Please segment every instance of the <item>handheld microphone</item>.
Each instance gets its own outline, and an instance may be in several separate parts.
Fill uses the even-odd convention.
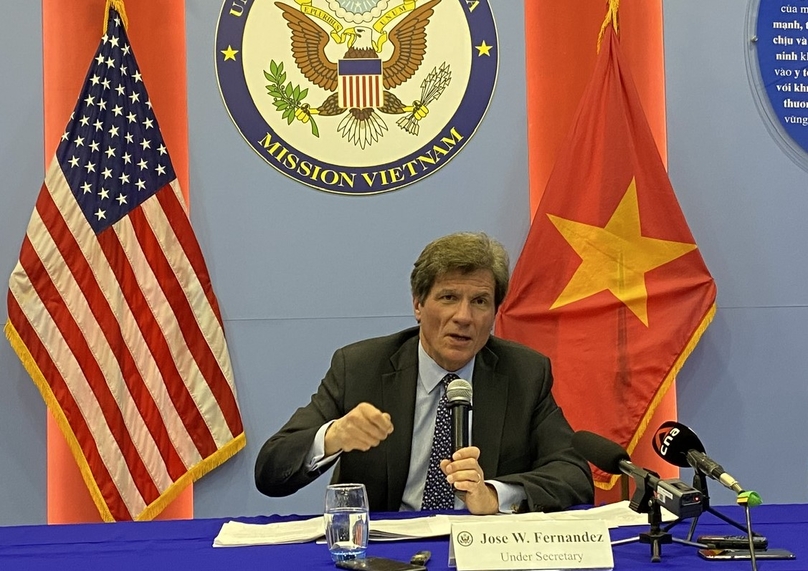
[[[612,474],[625,474],[633,478],[637,485],[637,490],[630,503],[630,508],[639,513],[647,512],[649,506],[645,505],[651,497],[655,502],[681,518],[694,517],[702,513],[702,493],[678,479],[660,479],[658,474],[635,465],[630,460],[629,454],[618,444],[597,434],[586,431],[579,431],[573,434],[572,447],[587,460],[603,471]]]
[[[682,424],[672,421],[666,421],[660,426],[655,435],[652,442],[653,447],[657,454],[670,463],[682,467],[690,467],[699,471],[739,494],[744,491],[736,479],[725,471],[723,467],[705,454],[703,445],[696,434],[689,428]]]
[[[446,391],[446,396],[451,413],[451,424],[452,450],[457,451],[458,449],[467,447],[471,445],[470,422],[470,413],[472,406],[472,387],[470,383],[463,379],[455,379],[448,384]]]

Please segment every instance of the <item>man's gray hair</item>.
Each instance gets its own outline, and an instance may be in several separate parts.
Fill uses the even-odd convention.
[[[495,285],[495,308],[498,309],[508,291],[509,281],[509,257],[503,245],[484,233],[461,232],[444,236],[433,241],[425,247],[416,261],[410,277],[412,296],[423,304],[437,279],[452,271],[459,271],[466,274],[481,270],[489,270],[493,273]]]

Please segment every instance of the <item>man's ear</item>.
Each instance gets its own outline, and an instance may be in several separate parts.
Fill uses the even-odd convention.
[[[421,305],[417,298],[413,298],[413,305],[414,315],[417,322],[420,323],[421,319]]]

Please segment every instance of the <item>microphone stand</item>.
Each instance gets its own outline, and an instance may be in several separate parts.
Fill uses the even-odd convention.
[[[748,542],[750,554],[750,558],[752,571],[758,571],[755,547],[753,541],[753,533],[751,525],[750,504],[749,506],[750,498],[750,493],[742,493],[738,495],[737,504],[744,506]]]
[[[651,563],[661,562],[662,545],[675,542],[699,548],[703,548],[707,546],[692,541],[673,537],[667,530],[661,527],[662,520],[660,506],[655,499],[654,490],[649,478],[658,476],[646,470],[643,475],[634,474],[636,488],[629,506],[632,510],[638,513],[647,513],[650,527],[649,531],[627,539],[612,541],[611,546],[636,542],[649,544],[651,548]]]
[[[694,473],[692,487],[702,492],[703,502],[702,501],[703,508],[702,513],[707,512],[727,523],[735,527],[745,533],[749,533],[750,537],[758,534],[751,531],[751,526],[746,526],[728,517],[711,507],[707,484],[707,476],[700,470],[694,468]],[[692,519],[688,533],[686,537],[686,541],[692,541],[700,515]],[[674,527],[684,521],[681,517],[664,526],[664,531],[668,532]]]

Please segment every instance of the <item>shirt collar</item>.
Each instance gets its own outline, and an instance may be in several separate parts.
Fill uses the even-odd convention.
[[[426,352],[420,340],[419,339],[418,356],[418,377],[423,389],[429,394],[438,386],[445,375],[449,373],[454,373],[460,378],[472,383],[472,377],[476,355],[465,365],[457,371],[448,371],[439,366]]]

